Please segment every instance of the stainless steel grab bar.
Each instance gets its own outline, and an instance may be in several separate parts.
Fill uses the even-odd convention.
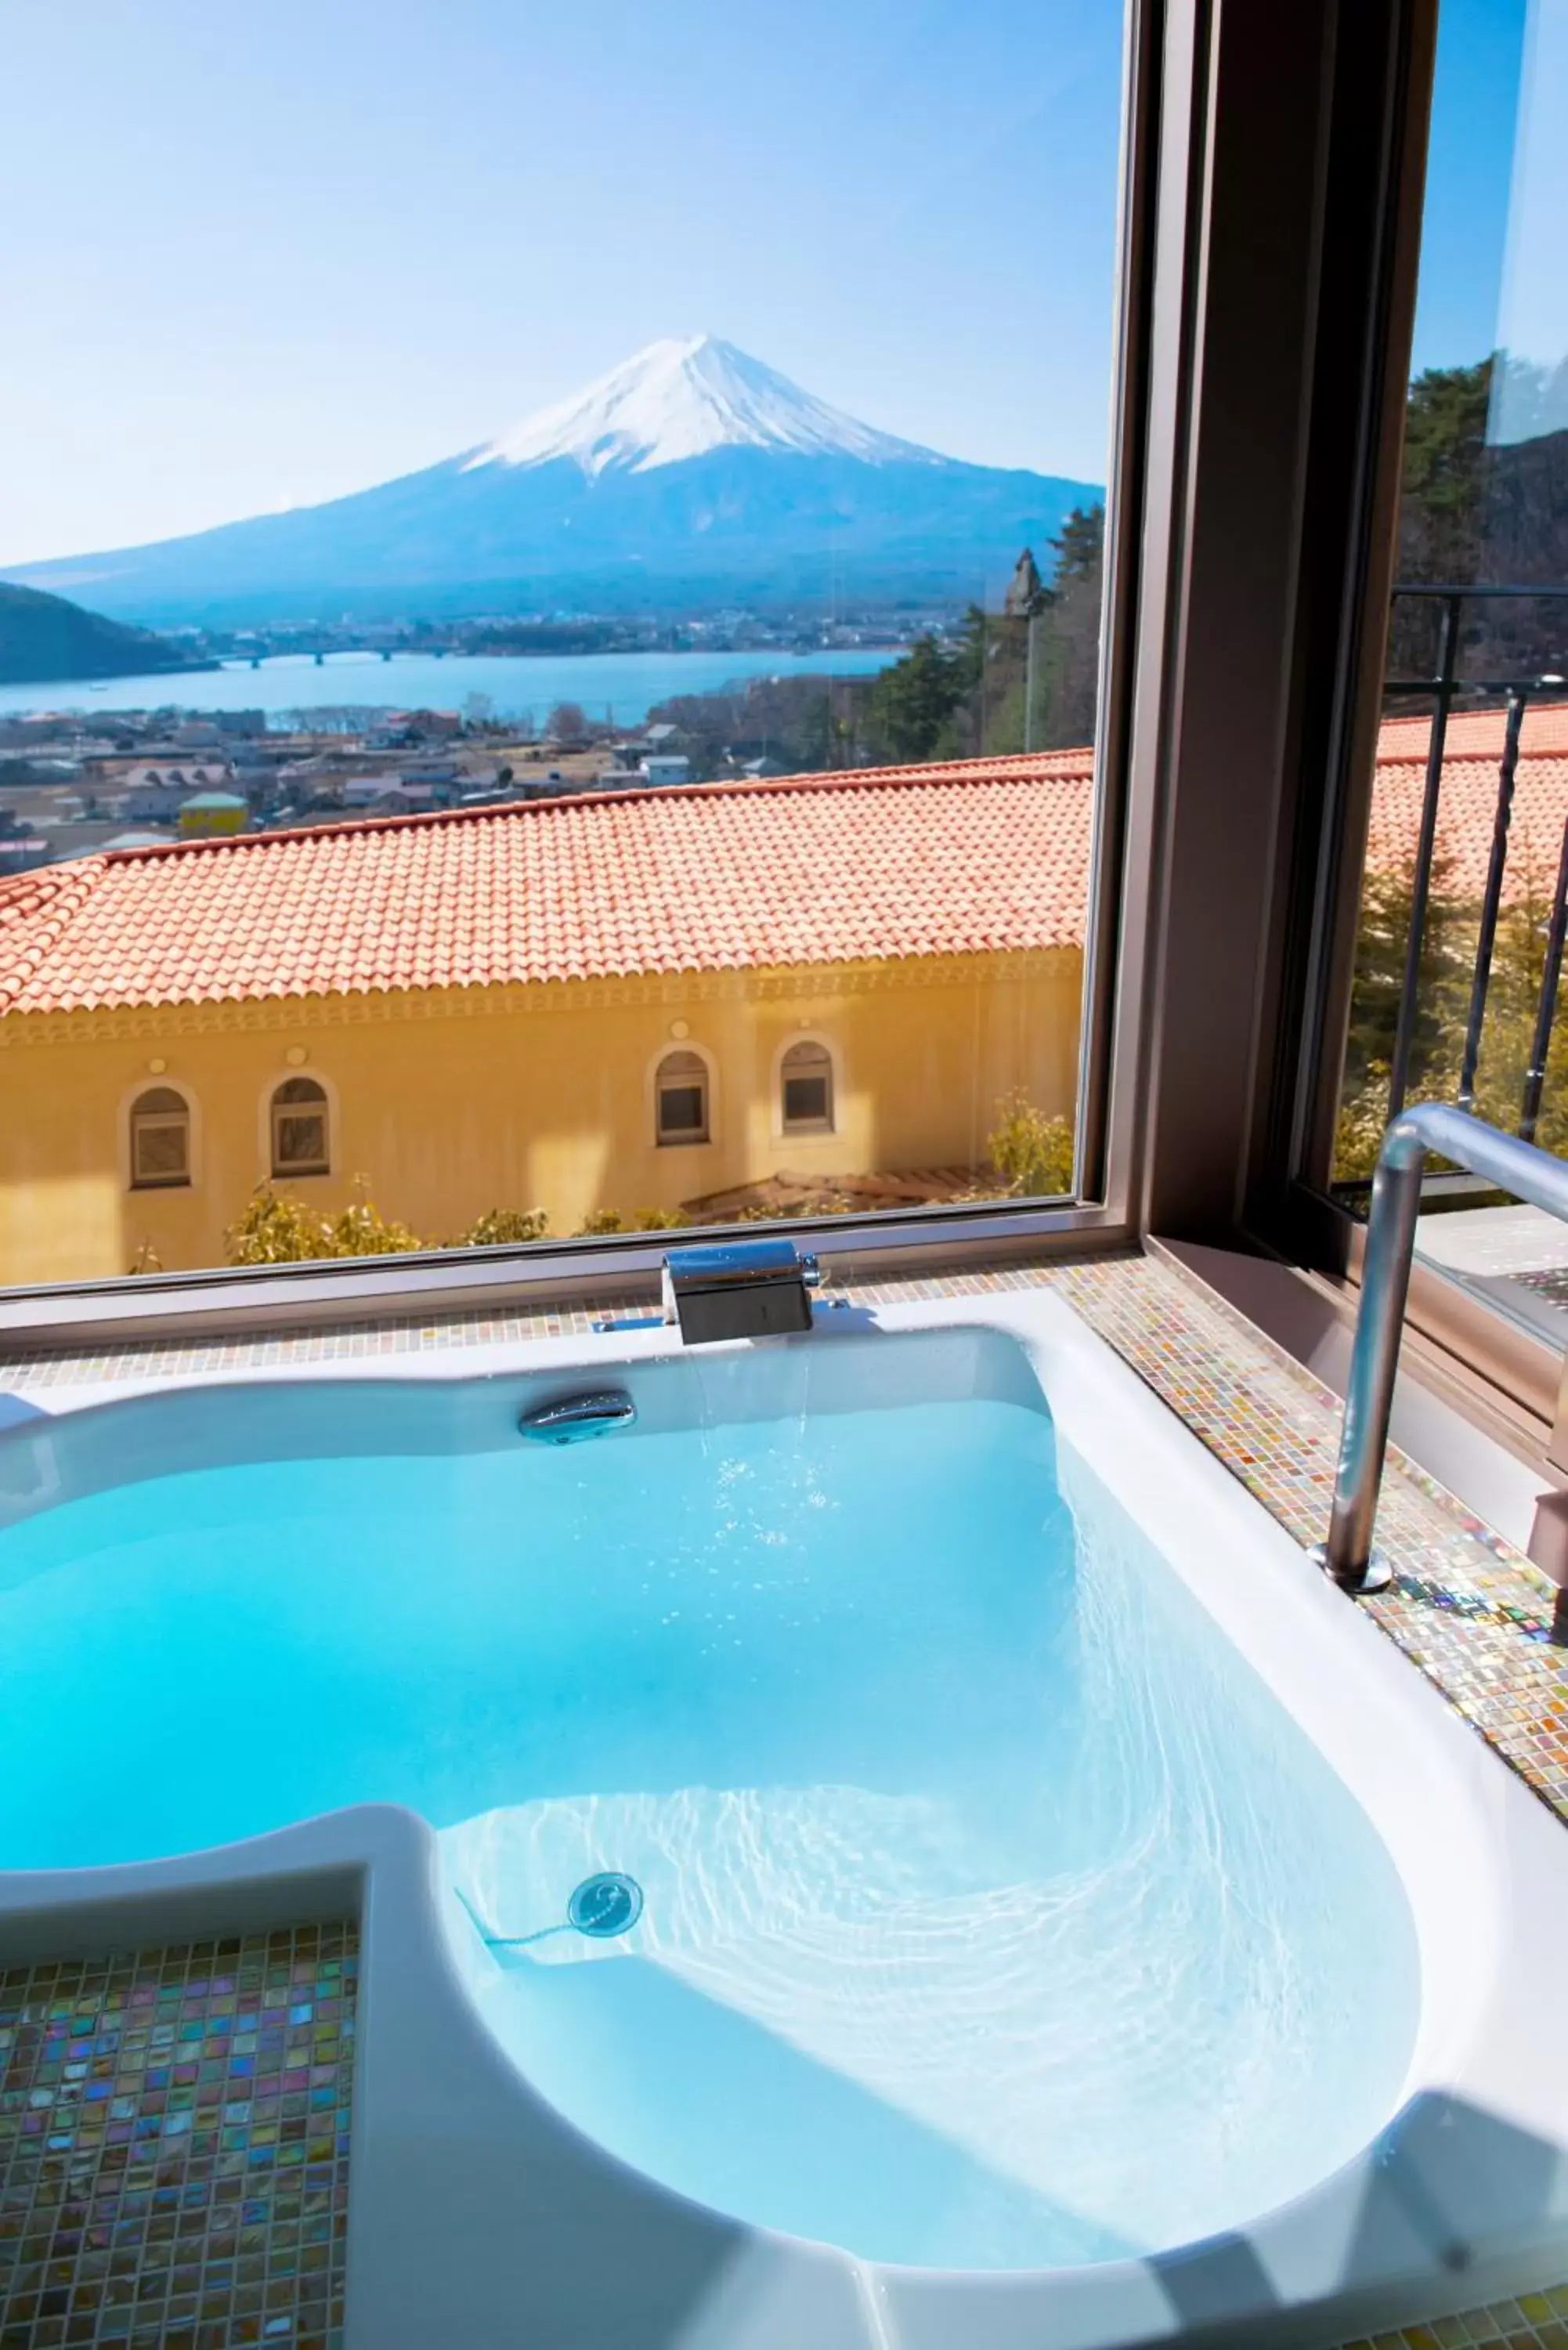
[[[1428,1151],[1438,1154],[1525,1202],[1568,1222],[1568,1164],[1449,1105],[1428,1102],[1406,1109],[1390,1123],[1383,1139],[1374,1179],[1362,1273],[1361,1295],[1346,1397],[1328,1542],[1316,1554],[1326,1570],[1345,1590],[1358,1592],[1383,1588],[1391,1580],[1390,1570],[1373,1552],[1372,1540],[1411,1270],[1424,1160]]]

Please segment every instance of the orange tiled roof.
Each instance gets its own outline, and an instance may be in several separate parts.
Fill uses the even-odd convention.
[[[1074,750],[1022,757],[574,797],[441,814],[333,823],[294,831],[103,853],[0,880],[0,1014],[803,965],[1081,945],[1085,931],[1092,807],[1090,754]],[[1568,814],[1568,702],[1531,711],[1523,731],[1509,868],[1510,894],[1550,889]],[[1455,717],[1447,741],[1438,844],[1453,892],[1479,896],[1490,850],[1503,717],[1487,712]],[[1394,869],[1409,857],[1418,825],[1428,721],[1390,720],[1381,733],[1368,858],[1375,868]]]
[[[1505,722],[1502,712],[1456,713],[1447,728],[1438,808],[1437,855],[1446,865],[1441,885],[1449,895],[1478,899],[1484,888],[1492,838]],[[1505,901],[1517,902],[1531,892],[1547,900],[1554,882],[1568,813],[1568,702],[1528,708],[1522,727],[1505,871]],[[1410,862],[1418,833],[1430,722],[1421,717],[1387,721],[1381,729],[1366,863],[1375,871],[1396,871]]]
[[[1069,751],[1018,759],[607,794],[98,854],[0,882],[0,1014],[844,962],[1066,946],[1082,942],[1093,793],[1086,754]]]

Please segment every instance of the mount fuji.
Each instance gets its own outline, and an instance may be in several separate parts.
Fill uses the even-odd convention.
[[[365,492],[143,546],[14,567],[0,577],[80,598],[99,611],[142,622],[232,624],[419,615],[499,614],[550,608],[657,612],[715,602],[780,606],[898,598],[964,599],[1001,588],[1025,543],[1043,559],[1066,513],[1104,494],[1091,483],[966,463],[879,431],[823,402],[732,344],[706,336],[654,343],[566,400],[540,411],[483,445]]]

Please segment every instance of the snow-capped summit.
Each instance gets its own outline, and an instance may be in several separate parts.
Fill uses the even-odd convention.
[[[3,576],[138,622],[254,626],[275,619],[556,611],[690,614],[712,606],[829,609],[909,598],[936,606],[1001,594],[1024,546],[1043,561],[1067,513],[1102,498],[1096,486],[1053,475],[969,464],[872,428],[820,400],[734,346],[708,337],[655,343],[578,393],[479,449],[472,445],[417,472],[320,504],[239,521],[188,537],[23,567]]]
[[[946,463],[937,452],[876,430],[816,399],[769,367],[720,338],[706,336],[656,341],[566,400],[534,414],[468,458],[465,470],[493,464],[533,466],[569,458],[591,479],[609,471],[643,473],[699,456],[719,447],[751,447],[785,453],[845,456],[870,463]]]

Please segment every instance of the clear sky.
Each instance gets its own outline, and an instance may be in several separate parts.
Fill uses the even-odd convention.
[[[0,253],[0,560],[11,562],[150,538],[364,486],[474,445],[659,337],[712,330],[880,428],[968,458],[1104,479],[1119,123],[1121,15],[1116,0],[275,0],[244,9],[196,0],[6,0],[0,192],[13,232]]]
[[[151,539],[368,485],[478,443],[658,337],[713,330],[880,428],[970,459],[1105,477],[1122,36],[1117,0],[272,0],[243,10],[200,0],[6,0],[0,195],[13,232],[0,250],[0,562]],[[1561,230],[1567,201],[1568,2],[1525,1],[1444,0],[1416,365],[1477,359],[1500,337],[1539,359],[1568,349]],[[1521,56],[1539,84],[1515,172]]]

